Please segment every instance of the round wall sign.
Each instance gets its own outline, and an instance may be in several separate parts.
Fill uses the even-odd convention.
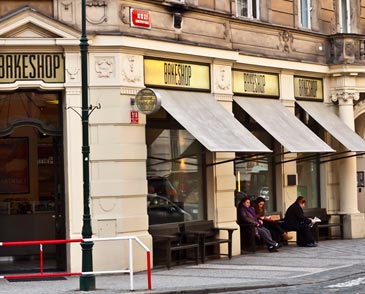
[[[139,111],[145,114],[150,114],[154,113],[158,111],[161,105],[161,97],[159,93],[155,90],[148,88],[144,88],[137,93],[135,99],[136,105]]]

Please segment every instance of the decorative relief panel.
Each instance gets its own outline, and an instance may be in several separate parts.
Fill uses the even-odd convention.
[[[214,82],[214,86],[215,92],[227,92],[227,91],[231,92],[231,68],[228,66],[219,65],[221,66],[215,66],[214,69],[214,75],[215,77]]]
[[[79,54],[72,53],[68,53],[65,55],[66,65],[66,69],[65,67],[66,75],[66,82],[69,83],[77,83],[81,81],[81,71],[80,66]]]
[[[98,74],[98,78],[107,78],[111,77],[114,72],[114,63],[115,65],[114,57],[96,57],[95,60],[95,70]]]
[[[286,31],[279,32],[279,44],[278,49],[282,51],[282,52],[289,53],[293,51],[292,46],[293,40],[293,36],[289,31],[285,30]]]
[[[74,2],[76,1],[68,0],[64,0],[60,2],[60,8],[59,6],[60,12],[59,10],[60,20],[70,23],[75,23],[75,13]]]
[[[123,55],[122,58],[122,64],[121,75],[123,83],[129,85],[133,84],[134,86],[138,84],[143,83],[143,78],[142,74],[143,70],[143,57],[141,56],[129,55]]]
[[[86,1],[86,18],[89,23],[94,24],[100,24],[107,21],[107,5],[108,7],[107,1],[97,0],[88,0],[90,1]]]

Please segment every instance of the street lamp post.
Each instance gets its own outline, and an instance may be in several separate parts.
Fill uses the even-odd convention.
[[[81,13],[82,31],[80,41],[81,67],[82,97],[82,144],[83,166],[83,199],[84,205],[83,220],[82,235],[83,239],[91,238],[92,234],[91,221],[89,203],[89,156],[90,152],[88,126],[89,111],[88,100],[88,70],[87,66],[88,58],[88,40],[86,34],[86,0],[81,0]],[[93,242],[81,242],[82,252],[82,272],[93,272],[93,263],[92,252]],[[95,276],[91,274],[80,276],[80,290],[83,291],[95,290]]]

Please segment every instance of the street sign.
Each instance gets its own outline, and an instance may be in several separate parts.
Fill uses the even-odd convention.
[[[147,10],[144,10],[132,8],[130,10],[130,23],[131,27],[136,27],[140,28],[151,29],[151,12]]]

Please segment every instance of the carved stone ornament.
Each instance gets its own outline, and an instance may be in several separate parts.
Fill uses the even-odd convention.
[[[360,94],[354,90],[353,91],[345,90],[343,91],[338,91],[336,92],[331,95],[331,99],[333,102],[337,102],[341,100],[344,102],[353,101],[358,101],[360,97]]]
[[[105,58],[100,58],[96,59],[95,64],[95,71],[99,74],[98,77],[101,78],[105,78],[103,77],[109,78],[113,72],[114,68],[114,62],[113,58],[103,57]]]
[[[69,22],[73,22],[74,18],[74,4],[72,0],[64,0],[60,2],[61,11],[60,9],[60,18],[62,21]]]
[[[119,12],[119,16],[121,20],[124,24],[129,24],[129,7],[122,5]]]
[[[80,72],[81,71],[79,62],[78,61],[78,56],[74,54],[67,56],[68,63],[67,61],[66,73],[69,75],[70,80],[75,80],[77,79]]]
[[[216,87],[222,90],[229,90],[231,86],[230,77],[230,72],[228,67],[224,66],[220,66],[216,71],[215,75],[216,77],[215,79]]]
[[[293,51],[292,46],[293,40],[293,36],[289,31],[285,30],[286,31],[279,32],[279,44],[278,49],[285,53],[289,53]]]
[[[88,0],[90,1],[86,1],[86,12],[87,10],[86,17],[87,21],[92,24],[100,24],[107,21],[107,1],[95,0]]]
[[[136,57],[132,55],[128,55],[123,57],[122,64],[122,79],[127,82],[131,83],[135,83],[141,80],[142,78],[141,72],[139,69],[139,64]]]

